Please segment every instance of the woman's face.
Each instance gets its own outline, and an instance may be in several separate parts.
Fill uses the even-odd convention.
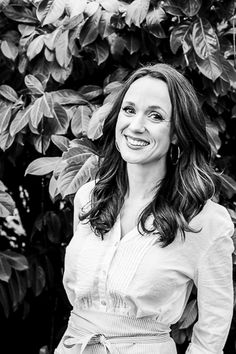
[[[124,97],[118,117],[116,125],[116,141],[122,157],[127,163],[134,164],[155,166],[159,165],[165,167],[166,165],[166,157],[170,144],[170,137],[172,106],[168,90],[167,84],[161,80],[146,76],[132,83]]]

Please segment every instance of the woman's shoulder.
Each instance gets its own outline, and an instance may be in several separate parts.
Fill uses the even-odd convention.
[[[77,203],[81,204],[79,205],[84,205],[90,201],[90,196],[93,189],[95,185],[95,180],[92,180],[82,185],[77,191],[74,198],[74,204]]]
[[[208,200],[198,215],[192,219],[190,225],[195,228],[196,227],[201,228],[203,233],[208,232],[206,233],[211,234],[215,238],[223,236],[232,236],[234,228],[234,225],[232,221],[229,213],[227,209],[223,206],[211,200]]]

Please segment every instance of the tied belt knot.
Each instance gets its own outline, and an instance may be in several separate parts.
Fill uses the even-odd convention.
[[[118,351],[114,348],[112,348],[111,343],[112,338],[108,339],[105,335],[101,334],[90,334],[82,339],[79,337],[65,336],[63,343],[63,345],[67,348],[71,348],[78,344],[80,344],[81,345],[80,354],[82,354],[87,346],[89,345],[100,344],[104,346],[105,351],[111,354],[118,354]]]
[[[112,354],[119,354],[119,352],[113,344],[126,343],[158,343],[168,341],[170,340],[169,334],[165,333],[160,333],[157,335],[147,335],[129,336],[125,336],[107,337],[103,334],[96,333],[92,333],[84,337],[78,336],[71,336],[67,335],[64,337],[63,344],[66,348],[71,348],[78,344],[81,345],[80,354],[84,354],[83,353],[87,346],[91,345],[100,344],[104,347],[105,353]]]

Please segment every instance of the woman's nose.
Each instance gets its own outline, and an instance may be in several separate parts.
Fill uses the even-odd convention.
[[[131,130],[139,132],[144,132],[145,130],[145,125],[144,118],[142,114],[138,114],[133,117],[132,116],[132,120],[129,126]]]

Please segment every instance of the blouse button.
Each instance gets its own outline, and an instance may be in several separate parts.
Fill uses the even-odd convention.
[[[102,300],[101,303],[104,307],[106,305],[106,301]]]

